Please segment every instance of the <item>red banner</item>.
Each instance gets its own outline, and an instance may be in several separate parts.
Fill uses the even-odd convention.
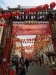
[[[32,35],[43,34],[50,33],[50,25],[48,24],[39,24],[31,25],[33,24],[29,25],[27,25],[21,24],[23,25],[17,24],[13,24],[13,31],[12,35],[14,36],[19,35]]]
[[[48,24],[29,24],[31,25],[25,24],[13,24],[13,28],[14,30],[19,29],[25,30],[26,28],[26,30],[31,29],[49,29],[50,27],[50,25]]]
[[[40,34],[38,35],[42,34],[45,34],[50,33],[50,30],[48,29],[46,30],[15,30],[12,35],[14,36],[19,35],[35,35]]]

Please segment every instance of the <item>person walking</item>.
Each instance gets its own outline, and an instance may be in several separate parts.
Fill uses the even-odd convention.
[[[33,59],[31,63],[32,63],[32,67],[34,62]]]
[[[26,75],[26,73],[25,69],[24,64],[22,64],[21,75]]]
[[[41,65],[41,56],[39,59],[40,67]]]
[[[24,66],[22,63],[19,63],[18,67],[18,71],[17,75],[25,75],[26,74]]]
[[[25,60],[26,72],[28,72],[28,69],[29,63],[28,59]]]

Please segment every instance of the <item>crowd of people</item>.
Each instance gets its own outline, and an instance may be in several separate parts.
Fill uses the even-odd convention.
[[[31,59],[31,61],[26,58],[20,58],[19,62],[17,57],[16,60],[11,61],[10,64],[10,68],[13,68],[15,71],[15,75],[26,75],[26,74],[28,71],[29,64],[30,66],[32,64],[33,66],[33,61]]]
[[[28,67],[31,66],[33,66],[35,61],[35,63],[39,63],[40,67],[42,65],[42,61],[41,60],[43,60],[43,58],[41,59],[41,57],[38,58],[38,61],[34,60],[35,59],[29,60],[28,59],[23,57],[18,60],[18,58],[19,57],[15,56],[15,59],[10,62],[10,64],[9,69],[13,69],[15,73],[15,75],[26,75],[28,71]]]

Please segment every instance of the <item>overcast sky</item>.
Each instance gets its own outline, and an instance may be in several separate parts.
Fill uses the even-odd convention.
[[[9,6],[12,7],[17,7],[17,5],[26,6],[35,6],[42,5],[46,4],[46,3],[50,5],[51,2],[56,2],[56,0],[0,0],[0,6],[4,8],[4,9]]]

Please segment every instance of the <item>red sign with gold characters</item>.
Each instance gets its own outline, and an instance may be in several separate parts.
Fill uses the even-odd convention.
[[[17,29],[22,30],[35,29],[35,30],[38,29],[49,29],[50,27],[50,25],[48,24],[13,24],[13,29],[16,30]]]
[[[19,35],[33,35],[42,34],[51,33],[50,30],[50,25],[48,24],[13,24],[13,31],[12,35],[14,36]]]

